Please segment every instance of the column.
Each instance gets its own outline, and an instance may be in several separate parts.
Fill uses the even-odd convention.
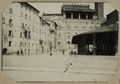
[[[73,12],[71,12],[71,19],[73,19]]]
[[[81,16],[79,12],[79,19],[81,19]]]
[[[96,34],[93,34],[93,55],[96,55]]]
[[[65,14],[64,12],[63,17],[66,18],[66,13]]]
[[[86,13],[86,19],[88,19],[88,13]]]

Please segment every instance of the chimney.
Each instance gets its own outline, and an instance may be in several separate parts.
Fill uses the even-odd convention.
[[[102,2],[95,2],[95,9],[97,13],[97,16],[99,20],[104,20],[104,3]]]

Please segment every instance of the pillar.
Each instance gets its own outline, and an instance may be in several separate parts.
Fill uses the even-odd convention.
[[[103,20],[104,18],[104,3],[102,2],[96,2],[95,5],[95,9],[97,13],[97,16],[99,20]]]
[[[79,19],[81,19],[81,16],[79,12]]]
[[[93,48],[94,46],[93,51],[93,55],[96,55],[96,34],[93,34]]]
[[[73,12],[71,12],[71,19],[73,19]]]
[[[86,13],[86,19],[88,19],[88,13]]]
[[[63,17],[66,18],[66,13],[65,14],[64,12]]]

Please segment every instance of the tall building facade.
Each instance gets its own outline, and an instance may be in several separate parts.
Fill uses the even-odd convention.
[[[42,25],[41,29],[40,34],[41,32],[40,38],[41,36],[40,43],[42,49],[40,50],[42,50],[42,54],[49,54],[53,52],[55,52],[56,48],[57,34],[57,26],[56,22],[50,20],[46,20],[42,18],[40,18],[41,22],[41,27]]]
[[[38,54],[42,52],[39,49],[40,45],[39,43],[40,37],[39,39],[40,35],[40,32],[39,34],[40,29],[40,25],[39,12],[37,9],[27,3],[22,2],[20,3],[12,3],[7,10],[4,11],[3,16],[3,54],[12,54],[23,55],[27,55]]]

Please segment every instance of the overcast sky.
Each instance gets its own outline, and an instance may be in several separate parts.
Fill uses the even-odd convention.
[[[61,6],[64,4],[62,3],[29,3],[36,8],[41,12],[48,13],[61,13]],[[114,10],[115,10],[113,6],[112,6],[108,3],[104,3],[104,16],[106,16],[106,15]],[[90,8],[93,9],[94,9],[94,4],[92,3],[75,3],[78,4],[86,4],[90,5]]]

